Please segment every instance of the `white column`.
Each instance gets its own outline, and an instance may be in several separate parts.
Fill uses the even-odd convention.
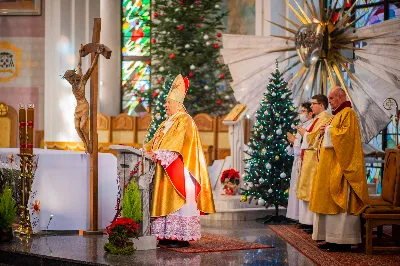
[[[121,103],[121,0],[100,0],[100,16],[102,20],[101,38],[101,42],[112,50],[112,54],[111,59],[100,58],[99,79],[100,80],[99,87],[99,112],[106,115],[111,116],[109,115],[115,116],[120,113]]]
[[[80,141],[74,126],[74,113],[76,105],[76,101],[70,83],[60,78],[67,70],[71,70],[77,67],[77,57],[80,44],[84,44],[91,40],[93,20],[94,17],[99,17],[100,13],[99,10],[100,4],[99,0],[53,0],[51,1],[46,1],[45,10],[46,14],[45,23],[45,108],[45,122],[44,126],[45,132],[45,141],[55,141],[59,142]],[[83,61],[83,72],[86,72],[90,60],[88,55]],[[89,102],[89,85],[86,86],[86,97]]]

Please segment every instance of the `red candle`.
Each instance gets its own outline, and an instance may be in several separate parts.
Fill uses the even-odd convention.
[[[26,151],[26,110],[24,105],[20,103],[19,108],[19,131],[20,149],[20,154],[24,154]]]
[[[27,153],[29,154],[33,154],[33,139],[34,121],[34,106],[31,102],[28,106],[27,113],[27,142],[26,140],[27,148]]]

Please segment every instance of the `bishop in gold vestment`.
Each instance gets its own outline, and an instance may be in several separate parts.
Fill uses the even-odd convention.
[[[161,124],[151,141],[145,145],[146,151],[154,155],[157,161],[156,175],[153,181],[153,194],[151,210],[151,215],[154,219],[151,225],[151,233],[161,240],[176,240],[182,242],[193,241],[200,239],[200,215],[215,213],[211,184],[198,130],[191,116],[187,114],[182,104],[188,87],[188,82],[180,75],[174,80],[167,98],[166,111],[169,118]]]
[[[360,130],[355,112],[351,108],[351,103],[347,101],[345,92],[339,86],[329,93],[329,101],[333,110],[334,117],[330,119],[328,126],[322,128],[321,133],[324,133],[323,140],[319,143],[317,172],[313,180],[309,209],[316,214],[314,222],[313,240],[324,240],[328,243],[320,248],[333,248],[332,243],[339,244],[356,244],[361,243],[361,227],[359,215],[369,203],[369,197],[368,193]]]

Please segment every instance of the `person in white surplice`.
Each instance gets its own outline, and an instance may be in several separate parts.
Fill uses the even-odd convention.
[[[288,154],[294,155],[293,167],[292,168],[290,184],[288,204],[286,217],[295,220],[299,220],[299,201],[296,196],[296,189],[298,178],[301,168],[301,149],[302,137],[299,132],[295,135],[288,132],[287,137],[290,144],[287,148]],[[302,126],[307,129],[311,126],[312,122],[313,114],[311,108],[311,103],[307,102],[302,103],[299,111],[299,118],[302,123]]]

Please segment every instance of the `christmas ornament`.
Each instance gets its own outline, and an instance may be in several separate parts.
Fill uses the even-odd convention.
[[[286,174],[284,172],[280,174],[281,179],[282,178],[286,178]]]
[[[251,188],[254,186],[252,182],[248,182],[248,187]]]
[[[293,128],[293,129],[297,127],[293,124],[291,124],[291,128]]]
[[[187,44],[184,46],[186,50],[187,49],[191,47],[189,46],[191,45]]]
[[[261,199],[258,200],[258,205],[264,205],[265,204],[265,200],[261,198]]]
[[[289,190],[288,188],[285,192],[285,194],[289,194]]]
[[[206,33],[203,37],[204,40],[208,40],[209,38],[209,37]]]
[[[218,43],[214,44],[214,48],[216,49],[220,46],[217,44]]]
[[[164,70],[164,67],[160,67],[159,70],[161,72],[165,71]]]
[[[322,51],[324,32],[324,27],[319,23],[309,23],[301,26],[296,34],[294,40],[296,48],[297,53],[301,62],[302,62],[304,66],[308,68],[314,65],[318,60],[320,56]]]
[[[216,7],[217,9],[221,7],[219,5],[215,5],[215,9]]]
[[[179,25],[178,28],[179,31],[182,31],[183,30],[183,26],[181,25]]]
[[[175,57],[174,53],[173,55],[172,53],[170,56],[171,59],[174,59]]]
[[[196,1],[195,3],[196,5],[200,5],[200,1]]]
[[[171,20],[174,22],[172,23],[177,23],[177,20],[175,19]]]
[[[275,113],[275,116],[278,117],[281,115],[279,113]]]
[[[264,179],[262,178],[260,178],[259,181],[260,184],[264,182]]]
[[[197,23],[197,27],[201,27],[201,26],[200,22],[198,25]]]
[[[189,77],[193,77],[194,75],[193,71],[192,73],[191,71],[189,74]]]
[[[241,200],[243,202],[247,202],[247,196],[246,195],[242,195]]]
[[[279,135],[283,134],[282,133],[282,131],[283,130],[280,129],[276,130],[276,134]]]
[[[206,84],[204,87],[205,90],[208,90],[209,88],[208,84],[207,86]]]
[[[158,18],[159,14],[156,12],[153,14],[154,18]]]
[[[153,94],[153,97],[157,97],[158,95],[157,91],[156,93],[155,91]]]
[[[220,78],[223,79],[225,78],[225,74],[220,74]]]
[[[208,46],[211,44],[208,40],[206,43],[207,47]]]
[[[141,103],[143,101],[142,98],[138,98],[138,102]]]
[[[217,100],[217,104],[220,105],[222,104],[222,100],[218,99],[220,100]]]
[[[265,166],[267,170],[268,168],[268,170],[272,168],[271,164],[269,163],[268,162]]]
[[[217,37],[221,37],[222,35],[223,34],[219,33],[218,32]]]
[[[285,99],[286,98],[286,94],[283,94],[282,97],[282,99]]]
[[[177,8],[176,7],[175,12],[177,12],[181,9]]]
[[[250,168],[250,163],[247,163],[246,166],[246,168]]]
[[[276,95],[276,93],[274,92],[271,94],[274,98]]]
[[[273,191],[272,189],[269,189],[268,192],[269,193],[271,194]]]
[[[179,4],[182,5],[185,3],[182,1],[180,1]]]
[[[192,70],[194,70],[196,68],[195,65],[191,65],[190,68]]]
[[[265,135],[263,134],[261,135],[261,139],[265,140],[263,139],[265,139]]]
[[[275,160],[279,160],[280,157],[277,155],[275,156]]]
[[[292,107],[289,108],[291,112],[292,111],[295,109]]]
[[[272,139],[272,135],[269,135],[268,138],[269,140]]]
[[[228,99],[229,101],[230,97],[229,95],[225,95],[224,97],[227,101]]]
[[[157,41],[157,40],[153,38],[151,41],[152,43],[156,43]]]

